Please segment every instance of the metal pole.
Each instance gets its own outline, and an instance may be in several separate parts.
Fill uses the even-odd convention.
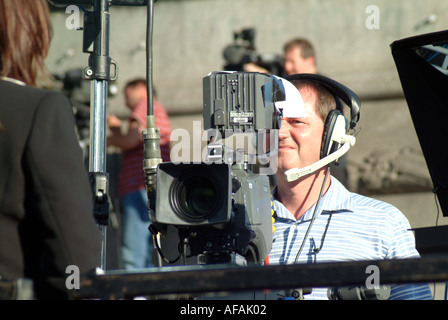
[[[105,271],[106,261],[106,228],[109,222],[108,174],[106,170],[107,109],[108,81],[116,80],[118,76],[118,63],[109,57],[110,17],[109,9],[111,5],[136,6],[147,6],[148,0],[51,0],[56,4],[66,5],[70,4],[83,5],[93,5],[93,11],[84,11],[83,52],[90,54],[87,68],[84,69],[83,78],[91,81],[90,122],[89,173],[93,193],[94,209],[94,216],[102,232],[101,255],[101,268]],[[114,65],[114,73],[111,77],[110,66]]]
[[[97,80],[93,79],[91,83],[91,127],[90,160],[89,170],[93,172],[102,172],[106,171],[106,159],[105,155],[106,151],[106,132],[107,98],[108,82],[104,80]]]
[[[107,100],[108,82],[105,80],[97,80],[95,79],[91,81],[91,117],[90,122],[91,126],[90,131],[91,133],[89,171],[95,173],[102,172],[102,173],[106,172],[106,136],[107,130],[106,126],[107,122],[106,118],[107,114]],[[102,234],[101,249],[101,269],[105,270],[106,264],[106,242],[107,226],[104,224],[100,224]],[[97,197],[107,197],[107,194],[101,194],[93,196]]]
[[[93,40],[93,50],[87,50],[90,52],[89,61],[89,65],[85,70],[84,78],[91,80],[91,108],[90,131],[91,135],[90,148],[89,172],[92,185],[94,204],[94,214],[102,233],[101,248],[101,269],[105,270],[106,266],[106,229],[109,222],[108,176],[106,168],[106,150],[107,128],[107,103],[108,81],[111,80],[110,73],[111,60],[109,56],[109,30],[110,26],[109,11],[109,2],[106,0],[96,0],[94,3],[94,9],[93,14],[88,17],[92,28],[88,34],[89,38]]]

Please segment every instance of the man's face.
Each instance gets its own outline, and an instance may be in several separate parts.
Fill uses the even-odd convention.
[[[126,106],[130,109],[132,110],[136,103],[135,88],[130,87],[125,90],[125,92]]]
[[[130,109],[133,110],[136,106],[142,99],[146,98],[146,88],[143,86],[132,86],[134,87],[130,87],[126,88],[125,93],[126,106]]]
[[[284,70],[287,75],[297,74],[302,73],[315,73],[314,59],[312,57],[305,59],[301,56],[301,49],[297,47],[293,47],[284,53]]]
[[[279,132],[278,172],[283,174],[286,170],[294,168],[302,168],[312,164],[320,159],[320,151],[324,126],[324,122],[315,111],[315,105],[317,97],[315,92],[309,89],[302,89],[301,93],[304,101],[305,117],[301,118],[282,118],[281,125]]]

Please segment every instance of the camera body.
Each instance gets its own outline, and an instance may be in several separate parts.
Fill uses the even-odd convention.
[[[266,139],[266,135],[257,133],[276,132],[279,127],[281,114],[275,103],[285,101],[285,89],[282,82],[276,77],[258,73],[234,72],[214,72],[203,78],[204,106],[203,110],[204,128],[208,134],[207,158],[199,163],[160,163],[157,168],[156,194],[154,210],[150,210],[151,228],[153,233],[160,236],[160,255],[173,257],[173,251],[177,251],[177,255],[183,257],[182,262],[189,264],[232,263],[245,264],[249,263],[262,264],[271,250],[272,238],[272,212],[269,176],[260,173],[258,159],[275,150],[276,143],[272,146],[266,147],[266,140],[275,142],[275,138]],[[228,143],[229,138],[246,139],[249,134],[245,147],[237,147]]]
[[[285,90],[282,83],[278,78],[264,74],[259,73],[239,72],[214,72],[203,78],[203,118],[205,130],[218,130],[224,139],[230,135],[244,133],[254,133],[260,130],[280,129],[280,114],[274,102],[285,100]]]

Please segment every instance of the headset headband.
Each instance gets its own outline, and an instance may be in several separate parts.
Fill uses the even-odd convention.
[[[284,78],[289,81],[298,80],[305,80],[315,82],[322,85],[326,89],[336,98],[338,98],[344,102],[351,110],[350,115],[350,128],[353,129],[356,125],[359,120],[360,116],[360,108],[361,104],[358,96],[351,90],[347,87],[336,81],[322,75],[314,74],[302,73],[304,74],[298,74],[287,76]]]

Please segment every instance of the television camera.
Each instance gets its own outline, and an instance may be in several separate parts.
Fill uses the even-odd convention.
[[[270,74],[281,76],[283,72],[283,62],[280,56],[273,54],[258,54],[255,45],[255,38],[256,30],[253,28],[242,29],[240,32],[234,32],[234,40],[233,44],[224,47],[223,56],[226,62],[223,70],[240,71],[244,71],[243,66],[247,63],[253,63],[269,71]]]
[[[270,251],[272,240],[272,211],[271,207],[269,174],[275,173],[278,132],[281,116],[289,112],[284,104],[287,95],[299,99],[300,95],[292,84],[280,78],[260,73],[234,72],[214,72],[203,78],[203,110],[204,128],[207,132],[207,158],[200,163],[162,163],[158,165],[155,194],[149,194],[150,206],[151,231],[156,235],[161,235],[166,238],[174,238],[174,245],[171,249],[177,251],[177,257],[173,260],[167,259],[162,239],[155,239],[155,243],[161,256],[165,258],[161,265],[173,263],[181,257],[184,264],[236,263],[244,265],[248,263],[262,264]],[[244,148],[235,148],[234,139],[239,146],[244,145]],[[301,101],[295,100],[297,110]]]

